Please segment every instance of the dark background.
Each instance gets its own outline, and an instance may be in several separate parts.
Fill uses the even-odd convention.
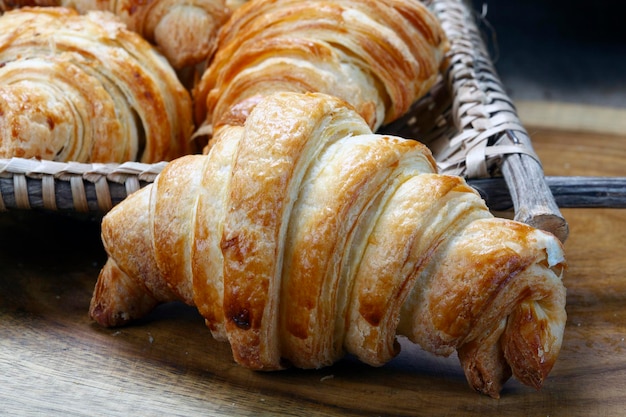
[[[626,1],[591,1],[491,0],[479,1],[473,0],[472,4],[479,15],[486,8],[486,14],[482,26],[497,70],[511,97],[515,100],[547,100],[620,107],[626,107]]]

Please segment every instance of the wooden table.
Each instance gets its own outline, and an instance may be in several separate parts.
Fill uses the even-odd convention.
[[[103,329],[92,323],[86,315],[92,290],[105,256],[100,243],[98,220],[37,212],[0,212],[0,413],[10,415],[24,414],[61,415],[308,415],[517,416],[626,416],[626,263],[623,252],[626,247],[626,209],[568,209],[562,211],[571,226],[566,248],[570,266],[564,280],[568,289],[568,322],[561,356],[543,389],[537,392],[511,380],[498,401],[470,391],[455,357],[436,358],[405,342],[401,355],[385,367],[373,369],[348,358],[335,366],[317,371],[288,371],[268,374],[251,372],[233,364],[228,346],[214,341],[195,310],[179,304],[163,306],[139,324],[119,329]],[[626,135],[566,131],[528,125],[529,130],[548,175],[626,175]]]

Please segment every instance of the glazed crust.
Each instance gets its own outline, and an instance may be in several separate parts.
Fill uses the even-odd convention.
[[[72,9],[49,7],[17,9],[0,16],[0,110],[3,126],[0,130],[0,157],[33,157],[51,160],[86,162],[114,162],[139,161],[149,163],[173,159],[196,150],[190,139],[194,128],[191,112],[191,97],[167,62],[148,42],[129,30],[110,13],[94,11],[82,16]]]
[[[215,49],[218,31],[231,14],[231,9],[224,0],[156,0],[148,1],[126,0],[119,1],[115,0],[0,0],[0,12],[28,6],[49,7],[61,7],[74,9],[82,14],[92,11],[106,11],[115,14],[128,28],[156,46],[174,68],[181,69],[205,63]]]
[[[174,298],[196,305],[216,338],[229,341],[236,362],[256,370],[273,370],[292,365],[304,368],[326,367],[348,353],[376,367],[397,355],[396,337],[403,335],[434,354],[447,355],[457,351],[471,387],[495,397],[511,374],[525,383],[539,388],[557,359],[565,322],[565,291],[560,276],[566,265],[561,245],[554,236],[513,221],[494,218],[476,192],[462,178],[437,174],[429,150],[416,141],[374,134],[365,121],[344,101],[321,94],[277,93],[257,103],[245,122],[224,126],[210,144],[207,155],[186,156],[170,163],[155,182],[113,209],[103,221],[103,238],[109,257],[92,300],[91,315],[103,325],[125,324],[133,314],[119,314],[137,298],[164,302]],[[133,280],[138,284],[118,284],[119,275],[107,271],[114,267],[122,271],[123,282]],[[138,296],[136,288],[142,288],[147,295]]]
[[[437,19],[420,1],[376,0],[307,1],[283,0],[253,0],[238,8],[221,29],[215,54],[194,91],[196,123],[216,127],[221,124],[221,119],[233,106],[241,105],[251,98],[279,91],[304,92],[320,92],[337,96],[353,105],[374,131],[384,123],[389,123],[407,112],[411,104],[426,93],[437,79],[448,45],[445,35]]]

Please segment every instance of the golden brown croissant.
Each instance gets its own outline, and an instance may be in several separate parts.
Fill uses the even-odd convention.
[[[229,9],[233,11],[237,9],[247,2],[249,0],[226,0],[226,5]]]
[[[367,121],[373,130],[405,114],[411,105],[429,90],[437,78],[448,44],[446,36],[436,17],[419,0],[342,0],[336,1],[252,0],[239,7],[220,30],[217,49],[207,69],[193,91],[196,123],[205,125],[199,131],[210,134],[219,123],[222,116],[231,113],[235,106],[244,114],[260,97],[279,91],[304,92],[319,92],[334,95],[352,104]]]
[[[197,307],[215,338],[229,341],[236,362],[255,370],[275,370],[290,365],[313,369],[332,364],[347,352],[376,367],[391,359],[398,351],[396,336],[403,335],[434,354],[449,355],[456,350],[472,388],[496,397],[511,373],[526,384],[539,388],[554,364],[560,348],[565,322],[565,290],[560,278],[566,263],[560,242],[554,236],[521,223],[493,217],[478,194],[459,177],[436,174],[431,152],[417,141],[373,134],[367,123],[344,101],[321,94],[278,93],[260,101],[242,123],[232,116],[210,143],[208,154],[186,156],[171,162],[153,183],[130,196],[106,215],[102,225],[103,241],[109,257],[99,277],[90,308],[90,316],[104,326],[123,325],[146,314],[159,303],[178,299]]]
[[[0,0],[0,10],[10,10],[18,7],[31,6],[52,6],[74,8],[82,14],[95,10],[112,12],[132,30],[140,34],[143,38],[156,45],[174,68],[179,69],[204,62],[214,50],[218,30],[230,15],[231,11],[224,0],[155,0],[147,1],[125,0],[120,1],[116,0]]]
[[[0,157],[34,157],[53,160],[85,162],[122,162],[136,160],[149,163],[177,158],[194,150],[190,138],[194,128],[192,119],[191,98],[166,60],[147,42],[134,32],[129,31],[110,13],[94,11],[82,16],[70,8],[23,8],[0,15]]]

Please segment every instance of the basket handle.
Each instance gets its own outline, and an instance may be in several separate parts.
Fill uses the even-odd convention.
[[[69,211],[87,213],[105,213],[135,191],[152,182],[167,164],[166,162],[151,164],[128,162],[121,164],[111,164],[64,162],[18,158],[0,159],[0,211],[11,209],[39,209],[55,211]]]
[[[48,161],[42,164],[37,161],[14,158],[10,160],[0,159],[0,211],[16,209],[29,210],[48,210],[72,212],[80,212],[103,215],[133,192],[151,183],[166,164],[162,163],[152,165],[144,164],[108,165],[106,169],[92,164],[83,164],[78,165],[72,164],[54,163],[60,169],[56,174],[36,170],[48,165]],[[548,176],[544,179],[560,208],[626,208],[626,177]],[[501,211],[510,210],[514,203],[504,178],[490,178],[468,179],[467,182],[478,191],[492,210]],[[32,170],[24,171],[28,165]]]
[[[549,187],[546,183],[542,166],[532,147],[530,138],[519,119],[515,108],[495,71],[471,8],[465,0],[438,0],[431,3],[448,35],[451,47],[447,72],[447,80],[453,99],[452,116],[459,134],[452,138],[443,138],[439,143],[433,144],[435,158],[442,163],[442,171],[464,176],[470,179],[480,176],[502,175],[506,181],[514,207],[515,219],[552,233],[564,242],[569,234],[569,228],[557,205]],[[514,152],[517,145],[519,152]]]

